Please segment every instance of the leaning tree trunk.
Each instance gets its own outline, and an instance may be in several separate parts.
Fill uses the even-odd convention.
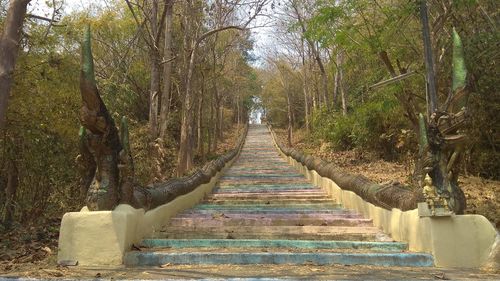
[[[12,87],[14,71],[18,55],[20,37],[21,39],[22,29],[27,6],[31,0],[12,0],[9,7],[6,18],[3,25],[3,31],[0,37],[0,130],[3,130],[5,126],[6,120],[5,121],[10,93]]]

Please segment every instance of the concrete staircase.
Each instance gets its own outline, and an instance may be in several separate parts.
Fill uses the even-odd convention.
[[[156,266],[166,264],[313,264],[323,265],[330,264],[392,266],[433,266],[433,257],[428,254],[407,252],[407,244],[394,242],[372,224],[372,220],[363,218],[330,199],[324,191],[312,185],[282,158],[274,146],[270,134],[265,126],[252,126],[249,131],[245,145],[239,158],[221,179],[213,194],[195,208],[182,212],[172,219],[166,227],[155,236],[143,241],[141,251],[130,251],[125,258],[125,264],[131,266]]]

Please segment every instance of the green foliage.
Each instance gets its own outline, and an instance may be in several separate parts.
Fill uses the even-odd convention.
[[[25,221],[66,210],[77,210],[74,205],[77,201],[78,187],[78,176],[74,161],[78,151],[78,136],[79,122],[77,118],[80,101],[78,85],[79,65],[73,54],[55,52],[51,49],[40,48],[20,55],[15,77],[23,77],[16,80],[12,93],[8,115],[8,124],[5,134],[0,137],[0,147],[2,151],[0,155],[0,174],[4,175],[4,165],[9,158],[14,160],[19,172],[19,184],[16,198],[17,210],[16,219]],[[31,36],[40,36],[39,30],[34,29]]]
[[[335,112],[330,112],[323,108],[313,113],[313,128],[315,128],[313,138],[320,139],[332,143],[334,148],[344,150],[355,148],[380,151],[386,157],[391,157],[396,147],[397,135],[400,131],[408,126],[407,122],[401,117],[402,113],[398,108],[397,100],[390,95],[385,94],[377,97],[372,100],[357,107],[348,116],[343,116],[339,113]]]
[[[386,148],[392,143],[398,143],[398,129],[413,130],[413,134],[418,134],[417,113],[425,112],[426,102],[425,94],[426,90],[424,77],[417,74],[383,89],[385,98],[391,99],[392,110],[386,113],[387,108],[378,100],[366,98],[367,87],[390,77],[389,69],[398,75],[412,70],[420,74],[425,72],[422,38],[418,1],[382,1],[352,0],[346,1],[316,0],[312,1],[295,1],[306,23],[307,32],[299,35],[313,41],[321,51],[329,55],[323,57],[331,87],[337,70],[336,55],[339,51],[345,55],[342,67],[344,76],[343,86],[348,99],[349,112],[347,117],[321,109],[314,112],[313,132],[319,137],[332,142],[339,149],[358,147],[377,149],[384,147],[384,153],[391,152]],[[498,45],[500,34],[498,30],[498,6],[495,1],[455,0],[454,1],[428,2],[429,13],[432,17],[432,36],[439,105],[443,105],[449,94],[465,87],[467,92],[462,102],[454,104],[452,110],[458,111],[469,98],[468,108],[472,121],[469,131],[470,142],[466,149],[467,159],[464,166],[473,173],[495,178],[500,177],[498,165],[499,161],[500,103],[497,87],[499,83],[498,66]],[[321,87],[318,82],[318,72],[313,57],[308,62],[312,66],[309,94],[318,100],[317,90]],[[282,123],[287,113],[278,109],[284,104],[276,99],[272,103],[271,116]],[[302,32],[293,16],[289,22],[290,32]],[[411,127],[404,120],[408,115],[413,117]],[[383,61],[381,54],[387,54],[388,60]],[[340,106],[338,100],[333,109],[337,110]],[[263,99],[266,106],[270,105],[270,101]],[[398,97],[399,102],[394,102],[394,97]],[[407,105],[404,112],[400,109]]]

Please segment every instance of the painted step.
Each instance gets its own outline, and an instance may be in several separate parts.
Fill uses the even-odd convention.
[[[337,218],[331,219],[312,218],[304,219],[289,219],[255,218],[251,219],[245,218],[230,218],[224,215],[217,217],[208,217],[204,216],[188,218],[182,218],[176,217],[170,220],[169,226],[186,227],[201,225],[211,227],[234,226],[309,226],[372,226],[372,219],[366,219]]]
[[[288,210],[292,211],[297,210],[301,211],[304,210],[339,210],[342,206],[341,204],[333,203],[299,204],[289,204],[285,205],[281,204],[268,204],[264,203],[260,204],[241,204],[199,204],[192,209],[197,210],[218,210],[222,211],[229,210],[255,210],[259,211],[263,210],[274,211]]]
[[[235,226],[213,227],[200,225],[200,226],[187,227],[167,226],[164,230],[157,233],[154,238],[185,239],[282,239],[305,240],[336,240],[359,241],[391,241],[390,237],[380,232],[376,227],[356,227],[334,226]]]
[[[252,179],[267,178],[278,179],[283,178],[288,179],[286,178],[295,179],[304,179],[304,175],[297,172],[287,173],[282,172],[278,173],[275,171],[271,173],[256,173],[255,172],[259,172],[254,169],[254,174],[252,173],[238,171],[240,172],[236,173],[229,171],[224,174],[221,178],[221,180],[224,180],[228,178],[232,179],[233,178],[241,179],[246,178]]]
[[[215,192],[216,195],[232,196],[240,194],[243,195],[269,195],[284,194],[297,195],[301,194],[308,195],[306,194],[312,195],[319,196],[317,195],[325,196],[325,192],[323,190],[315,189],[289,189],[275,190],[271,190],[264,188],[259,189],[261,190],[251,190],[242,188],[238,189],[234,188],[232,189],[226,188],[228,189],[222,189],[218,188]]]
[[[245,184],[241,182],[232,183],[224,182],[219,182],[216,186],[216,191],[219,189],[228,189],[233,188],[246,189],[250,188],[271,189],[274,187],[283,187],[285,184],[273,184],[275,183],[259,184],[249,183]],[[287,183],[288,189],[294,189],[298,191],[314,191],[325,194],[325,191],[308,183]],[[277,189],[276,192],[280,192]]]
[[[224,205],[274,205],[278,206],[282,205],[299,204],[335,204],[340,205],[331,199],[325,198],[318,199],[288,198],[276,198],[272,199],[266,198],[260,198],[250,199],[243,197],[234,197],[236,198],[214,199],[208,199],[203,201],[203,204]]]
[[[130,252],[125,255],[124,260],[125,265],[130,266],[159,266],[165,264],[187,264],[191,265],[196,264],[234,264],[238,265],[259,264],[286,264],[305,265],[309,264],[324,265],[342,264],[347,265],[364,265],[410,267],[429,267],[434,265],[433,257],[429,254],[415,253],[298,253],[276,252],[244,253],[190,252],[178,253],[156,252]]]
[[[293,168],[285,166],[279,167],[266,167],[260,166],[262,167],[239,167],[241,168],[231,167],[228,171],[227,169],[227,173],[231,174],[232,173],[240,173],[242,172],[246,174],[254,174],[267,173],[265,174],[272,173],[297,173],[297,170]]]
[[[276,184],[281,184],[283,185],[296,183],[307,184],[309,183],[306,179],[302,178],[293,178],[287,177],[289,178],[261,178],[257,179],[257,178],[253,179],[241,178],[227,179],[229,178],[221,179],[219,186],[223,187],[228,185],[239,184],[253,185]]]
[[[222,219],[226,218],[237,219],[262,219],[285,220],[316,220],[314,219],[323,220],[348,219],[364,219],[361,215],[351,212],[347,212],[340,214],[296,214],[298,213],[293,214],[289,213],[271,214],[261,215],[263,214],[236,213],[216,213],[204,214],[193,212],[185,212],[177,215],[175,218],[197,218],[209,220],[210,219]]]
[[[255,187],[268,189],[277,188],[283,188],[285,184],[277,183],[273,182],[265,184],[263,183],[259,184],[251,183],[245,183],[241,181],[233,183],[229,183],[229,181],[222,181],[215,187],[219,188],[257,188]],[[294,182],[286,184],[286,187],[291,188],[293,188],[301,190],[308,190],[313,189],[318,191],[322,191],[321,189],[307,182]]]
[[[293,196],[270,194],[233,194],[224,194],[221,196],[212,196],[208,197],[203,201],[208,203],[218,204],[222,202],[230,201],[235,202],[246,202],[261,201],[284,202],[293,202],[306,201],[314,203],[315,202],[332,202],[337,203],[336,200],[324,196],[318,195],[303,196],[299,196],[291,195]]]
[[[262,193],[252,192],[237,193],[235,192],[225,192],[227,191],[214,193],[206,197],[209,199],[218,199],[222,200],[234,198],[241,199],[265,199],[263,198],[278,199],[294,198],[303,199],[320,199],[329,198],[324,192],[317,190],[309,190],[306,192],[300,192],[296,191],[288,192],[275,192],[271,193],[267,192]]]
[[[141,246],[149,248],[173,248],[177,249],[188,248],[279,248],[302,249],[327,249],[331,250],[338,249],[363,250],[371,250],[389,252],[399,252],[406,251],[408,247],[407,243],[393,242],[356,241],[327,241],[305,240],[272,240],[250,239],[146,239],[141,242]]]
[[[201,209],[190,209],[181,213],[182,214],[199,214],[218,215],[222,213],[227,215],[244,214],[258,214],[264,217],[271,214],[300,214],[298,215],[307,214],[313,216],[318,215],[329,214],[338,215],[347,214],[351,211],[342,208],[336,209],[323,210],[291,209],[282,208],[278,209],[274,208],[273,210],[260,209],[232,209],[216,210],[212,209],[207,210]]]

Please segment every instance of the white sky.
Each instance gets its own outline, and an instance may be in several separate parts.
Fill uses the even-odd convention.
[[[261,66],[264,62],[265,50],[271,48],[275,43],[272,36],[273,31],[271,27],[261,27],[252,29],[252,36],[255,41],[253,54],[257,59],[254,66]],[[63,16],[75,11],[87,10],[93,6],[100,5],[105,5],[106,1],[104,0],[62,0],[63,4]],[[47,3],[52,3],[52,0],[32,0],[29,7],[29,12],[33,14],[49,18],[52,16],[53,10],[48,7]],[[269,19],[260,18],[258,17],[253,25],[256,26],[260,26],[268,24]],[[56,0],[57,5],[60,5],[61,0]]]
[[[63,0],[63,14],[67,14],[73,11],[78,10],[83,10],[93,5],[101,5],[106,2],[102,0]],[[30,12],[37,15],[49,17],[52,15],[52,9],[48,7],[47,3],[52,3],[52,0],[32,0],[29,7]],[[61,0],[56,0],[56,4],[60,6]]]

